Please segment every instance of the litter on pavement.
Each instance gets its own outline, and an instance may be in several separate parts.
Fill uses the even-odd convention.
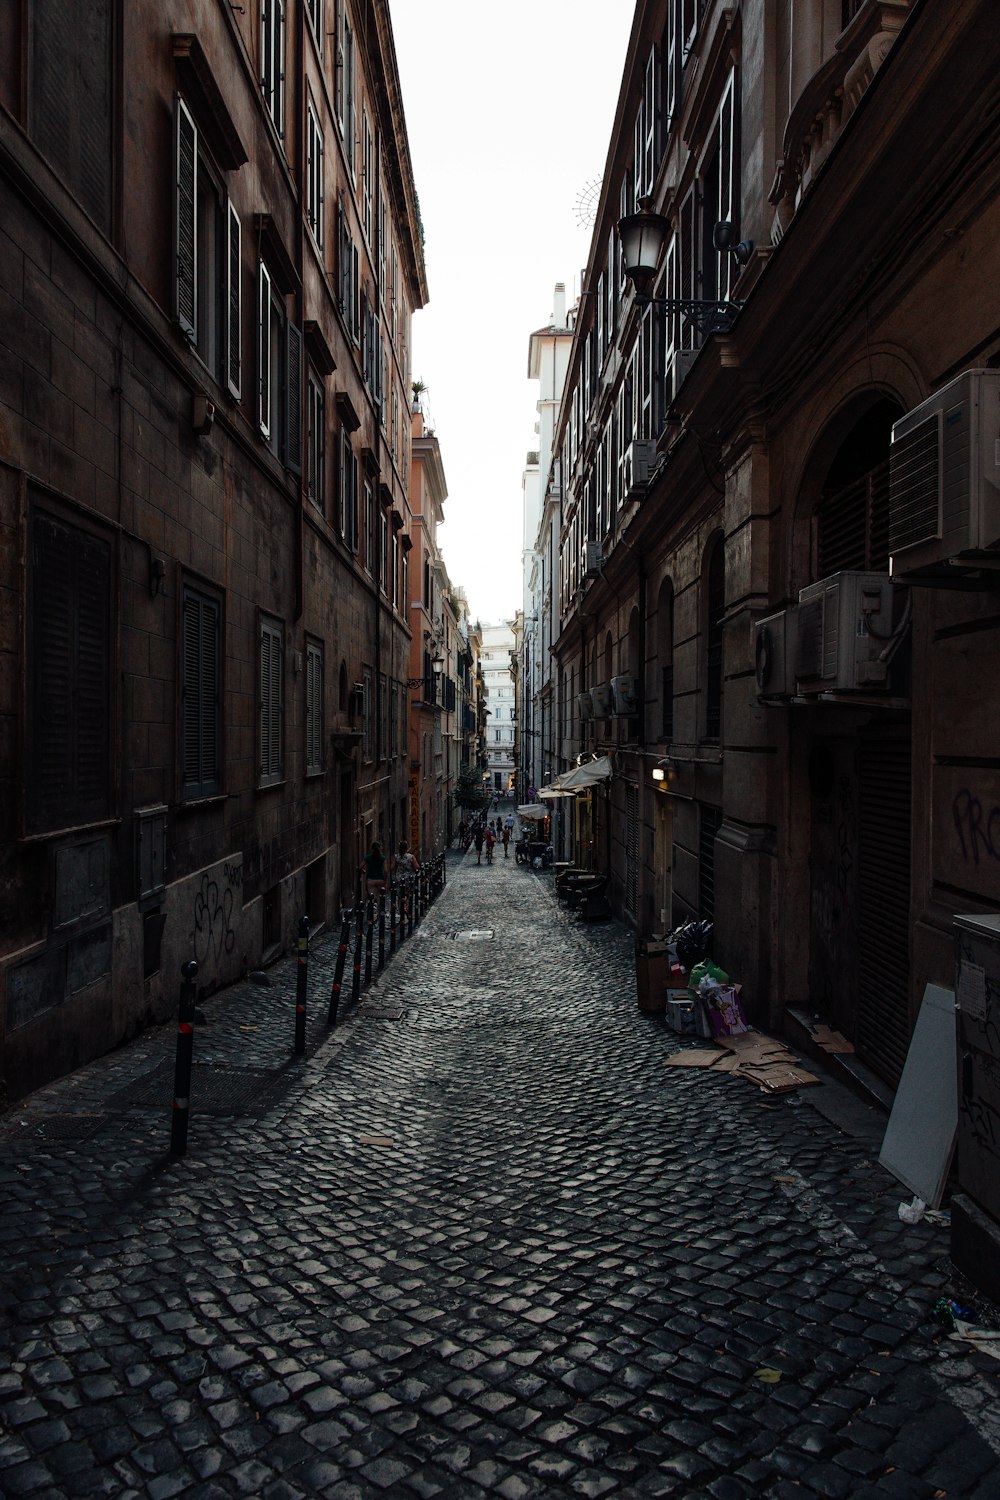
[[[666,1066],[703,1068],[744,1078],[755,1084],[767,1094],[781,1094],[819,1083],[819,1079],[801,1066],[800,1061],[783,1043],[756,1031],[747,1031],[730,1036],[720,1036],[715,1049],[699,1048],[676,1053],[664,1060]]]

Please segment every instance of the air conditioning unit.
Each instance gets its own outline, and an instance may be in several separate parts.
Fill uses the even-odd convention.
[[[613,711],[618,717],[635,715],[638,711],[639,684],[637,678],[625,675],[621,675],[612,679]]]
[[[598,541],[588,540],[585,545],[585,561],[584,578],[594,578],[600,575],[603,561],[602,544]]]
[[[579,715],[581,722],[586,722],[592,720],[594,716],[594,710],[593,693],[586,691],[578,694],[578,703]]]
[[[755,675],[758,699],[763,700],[787,699],[796,695],[795,667],[797,646],[798,606],[792,606],[773,615],[758,621],[754,627],[755,645]]]
[[[610,717],[613,713],[612,700],[612,687],[609,682],[595,687],[592,691],[594,719],[601,719]]]
[[[995,564],[1000,556],[1000,370],[974,369],[965,372],[894,424],[890,454],[890,569],[893,576],[939,582],[962,581],[962,568],[975,568],[985,558]]]
[[[797,617],[795,672],[798,694],[839,693],[886,691],[888,684],[888,661],[884,658],[893,630],[893,584],[887,574],[844,571],[801,589]]]
[[[624,462],[624,489],[623,500],[627,502],[641,497],[644,493],[656,461],[656,446],[653,440],[645,439],[633,441],[626,450]]]
[[[667,368],[665,395],[668,406],[676,400],[683,384],[701,349],[675,350]]]

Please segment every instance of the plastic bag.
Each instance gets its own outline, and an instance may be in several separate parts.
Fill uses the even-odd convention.
[[[688,986],[692,989],[698,989],[703,979],[707,977],[711,981],[717,984],[724,984],[728,982],[729,977],[727,973],[709,960],[704,959],[691,969]]]

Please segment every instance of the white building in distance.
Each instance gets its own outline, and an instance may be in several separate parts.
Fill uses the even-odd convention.
[[[485,688],[487,709],[486,748],[489,782],[495,792],[512,790],[515,769],[514,752],[515,702],[514,684],[511,672],[511,656],[515,643],[514,633],[509,623],[482,626],[482,644],[480,658]]]

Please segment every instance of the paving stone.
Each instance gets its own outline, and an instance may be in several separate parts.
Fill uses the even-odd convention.
[[[925,1314],[949,1285],[946,1229],[901,1230],[897,1190],[860,1144],[802,1101],[768,1103],[738,1081],[662,1066],[666,1054],[686,1045],[635,1008],[633,939],[615,923],[586,927],[553,901],[547,874],[451,860],[448,888],[357,1010],[348,1003],[332,1039],[324,1023],[336,941],[311,953],[308,1053],[288,1072],[295,960],[275,966],[268,991],[243,983],[205,1002],[212,1024],[196,1037],[196,1064],[253,1069],[276,1084],[268,1111],[193,1122],[186,1163],[163,1166],[160,1109],[113,1102],[173,1056],[170,1026],[155,1029],[26,1102],[25,1111],[89,1110],[110,1122],[80,1142],[11,1137],[0,1160],[0,1279],[9,1293],[0,1367],[0,1466],[26,1494],[167,1500],[186,1491],[199,1500],[406,1497],[686,1496],[686,1500],[877,1495],[921,1500],[935,1490],[987,1500],[996,1457],[983,1435],[994,1404],[995,1375],[964,1356],[942,1362]],[[449,934],[474,927],[493,930],[492,964]],[[793,1171],[809,1193],[784,1192],[773,1178]],[[783,1371],[775,1388],[753,1380],[763,1364]],[[391,1027],[374,1010],[400,1010]]]

